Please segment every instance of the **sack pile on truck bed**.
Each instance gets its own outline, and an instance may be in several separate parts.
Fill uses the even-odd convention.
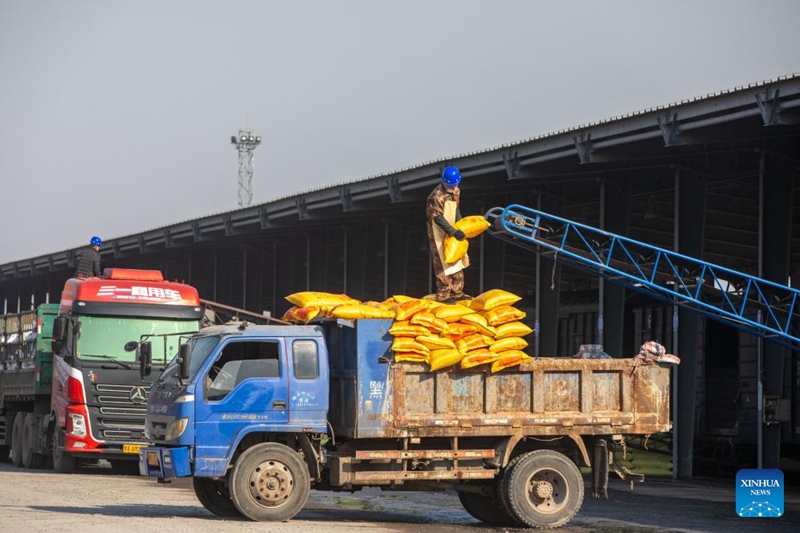
[[[427,297],[419,299],[398,295],[381,302],[361,302],[346,295],[317,292],[300,292],[285,297],[293,306],[283,315],[283,320],[294,323],[306,323],[316,318],[338,318],[349,319],[372,318],[395,319],[389,332],[393,337],[394,362],[407,362],[428,363],[432,372],[457,365],[463,369],[490,364],[492,373],[533,360],[523,350],[529,345],[524,338],[534,331],[520,320],[526,317],[525,312],[512,306],[522,298],[514,294],[500,289],[492,289],[471,300],[460,301],[455,304],[446,304]]]

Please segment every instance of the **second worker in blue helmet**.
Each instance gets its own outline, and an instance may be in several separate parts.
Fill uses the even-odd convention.
[[[455,263],[446,263],[444,259],[444,239],[447,234],[459,240],[465,239],[464,233],[453,225],[461,218],[459,206],[461,174],[456,166],[447,166],[442,173],[441,181],[428,196],[426,207],[427,231],[432,258],[437,287],[436,300],[449,303],[466,298],[463,291],[464,285],[464,276],[463,269],[469,266],[469,259],[467,255]]]

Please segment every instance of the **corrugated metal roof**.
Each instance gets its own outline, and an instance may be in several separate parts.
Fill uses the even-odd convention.
[[[602,124],[607,124],[624,120],[633,117],[673,108],[681,105],[708,100],[725,95],[755,88],[765,87],[783,81],[800,79],[800,73],[793,73],[775,78],[738,86],[730,89],[725,89],[702,96],[693,97],[671,103],[648,108],[612,117],[542,134],[517,141],[501,144],[487,148],[439,158],[414,165],[344,182],[340,182],[296,192],[291,194],[274,198],[249,207],[213,213],[198,218],[204,218],[221,215],[237,211],[241,209],[247,209],[285,200],[304,196],[312,193],[340,187],[351,184],[364,182],[396,175],[428,166],[451,162],[467,157],[517,147],[535,141],[553,137],[567,133],[576,132]],[[161,230],[170,226],[161,226],[144,231],[154,231]],[[185,223],[195,219],[187,219],[174,224]]]
[[[485,173],[489,167],[503,167],[504,158],[513,148],[515,157],[518,150],[528,163],[575,156],[577,138],[570,135],[576,132],[587,133],[587,129],[594,128],[591,142],[600,147],[604,142],[617,144],[634,140],[633,132],[644,132],[651,137],[661,135],[655,120],[651,121],[647,115],[684,107],[682,118],[687,128],[699,125],[715,116],[741,118],[741,110],[746,108],[748,114],[758,113],[757,99],[742,98],[738,94],[776,84],[790,82],[800,79],[800,74],[790,74],[664,105],[648,108],[630,113],[487,148],[445,157],[394,170],[279,197],[248,207],[224,211],[149,229],[128,235],[105,239],[108,244],[130,247],[139,239],[146,241],[154,234],[160,233],[171,238],[170,230],[185,232],[187,224],[199,228],[200,233],[230,223],[233,228],[249,219],[257,218],[262,210],[269,216],[284,217],[296,210],[329,206],[336,202],[343,187],[347,187],[348,193],[363,199],[368,199],[387,190],[387,185],[382,179],[395,178],[409,190],[432,183],[437,179],[438,166],[446,162],[454,162],[468,171],[472,168]],[[34,271],[39,268],[54,268],[67,261],[81,248],[74,248],[0,265],[0,278],[10,273],[15,277],[18,270],[21,276],[27,270]],[[781,101],[791,100],[793,108],[800,106],[800,88],[793,86],[790,91],[785,91],[780,95]],[[725,105],[709,106],[708,102],[720,97],[733,98]],[[638,121],[623,127],[616,124],[631,119]]]

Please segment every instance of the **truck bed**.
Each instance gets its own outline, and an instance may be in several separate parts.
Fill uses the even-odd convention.
[[[325,325],[331,364],[331,391],[329,420],[336,436],[354,438],[445,437],[521,435],[565,435],[651,434],[669,429],[669,367],[660,365],[642,365],[638,359],[594,359],[542,358],[492,374],[488,365],[462,370],[456,366],[430,373],[426,364],[392,362],[390,320],[357,320]]]

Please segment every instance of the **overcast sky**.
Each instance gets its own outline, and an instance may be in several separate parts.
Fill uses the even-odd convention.
[[[238,207],[238,156],[229,139],[243,127],[264,137],[257,152],[253,188],[256,203],[647,108],[800,71],[800,2],[795,0],[545,1],[406,0],[391,2],[368,1],[0,0],[0,209],[2,213],[0,264],[82,246],[94,234],[110,239]]]

